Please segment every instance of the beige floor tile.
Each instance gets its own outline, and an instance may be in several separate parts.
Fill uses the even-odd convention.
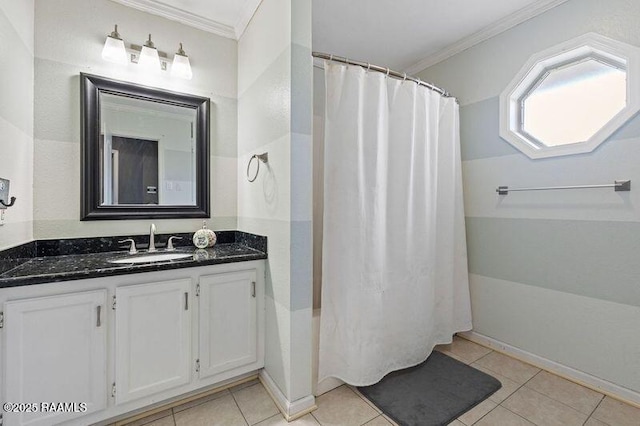
[[[468,362],[464,359],[457,355],[451,352],[445,350],[441,350],[440,352],[452,358],[465,364],[468,364]]]
[[[377,407],[376,407],[374,403],[370,401],[355,387],[350,385],[345,385],[347,386],[362,399],[372,408],[379,414],[382,414],[382,411]]]
[[[230,388],[229,389],[230,392],[234,393],[240,390],[254,385],[260,383],[259,379],[256,379],[234,386]]]
[[[390,426],[393,424],[387,420],[381,415],[366,423],[365,424],[364,426]]]
[[[493,371],[487,369],[481,366],[476,363],[470,365],[475,368],[488,374],[497,379],[501,382],[502,386],[498,391],[493,394],[489,396],[489,399],[499,404],[523,385],[517,383],[510,379],[504,376]]]
[[[308,414],[296,420],[288,423],[280,413],[255,425],[256,426],[314,426],[318,426],[319,424],[311,414]]]
[[[279,412],[277,407],[261,383],[259,383],[252,386],[244,388],[232,394],[247,422],[252,425],[271,417]]]
[[[584,425],[585,426],[609,426],[607,424],[595,419],[592,417],[590,417]]]
[[[439,345],[439,350],[448,355],[451,354],[457,357],[464,362],[468,364],[472,363],[492,352],[492,350],[482,346],[460,337],[454,336],[452,344],[446,345]]]
[[[447,426],[465,426],[464,423],[463,423],[458,420],[454,420],[454,421],[448,424]]]
[[[348,387],[343,385],[318,397],[315,402],[319,408],[312,413],[321,425],[327,425],[346,426],[355,425],[360,426],[376,417],[380,414],[370,406]]]
[[[537,374],[540,370],[540,369],[500,353],[492,352],[477,361],[476,364],[490,370],[502,375],[510,379],[519,384],[523,384]]]
[[[477,422],[474,426],[533,426],[533,423],[530,422],[514,413],[500,406],[498,406]]]
[[[142,418],[130,423],[127,423],[126,426],[140,426],[147,425],[161,419],[172,415],[171,409],[167,409],[146,417]],[[171,416],[171,422],[173,422],[173,418]]]
[[[229,390],[222,390],[224,391],[217,392],[194,400],[177,406],[173,408],[173,412],[176,413],[188,409],[206,402],[214,400],[225,396],[230,394]]]
[[[496,403],[488,399],[487,399],[476,406],[458,418],[462,423],[469,426],[472,425],[496,407],[497,405]]]
[[[144,425],[147,426],[175,426],[174,418],[173,415],[172,415],[154,421]]]
[[[174,415],[176,426],[216,426],[220,425],[229,426],[246,426],[247,424],[232,395],[228,394],[224,396],[216,399],[179,412]]]
[[[609,397],[605,397],[593,414],[592,417],[610,425],[621,426],[636,426],[640,425],[640,409],[626,404]]]
[[[585,414],[590,415],[600,402],[604,395],[545,371],[542,371],[524,385],[542,394],[559,401]]]
[[[582,426],[589,416],[579,412],[568,406],[526,387],[522,387],[502,403],[502,406],[528,420],[538,425],[553,426]]]

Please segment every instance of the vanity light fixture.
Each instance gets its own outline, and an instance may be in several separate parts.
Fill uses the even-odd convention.
[[[149,35],[143,46],[131,45],[127,48],[124,41],[118,32],[118,26],[115,24],[115,29],[107,37],[102,53],[103,59],[115,63],[126,65],[130,62],[138,65],[141,70],[154,73],[162,71],[167,71],[170,66],[171,75],[180,78],[190,80],[193,76],[189,58],[186,54],[181,43],[177,52],[174,56],[172,63],[165,53],[157,50]]]
[[[120,36],[118,32],[118,27],[116,24],[114,31],[109,34],[106,39],[102,52],[102,58],[108,61],[125,65],[128,63],[127,53],[126,51],[124,42]]]
[[[151,40],[151,34],[149,34],[148,40],[144,44],[142,48],[138,62],[138,66],[139,66],[146,71],[151,71],[156,72],[160,71],[161,67],[159,56],[158,52],[154,44]]]
[[[171,70],[171,75],[184,79],[191,80],[192,76],[192,72],[189,59],[184,50],[182,44],[181,42],[177,53],[174,56],[172,65]]]

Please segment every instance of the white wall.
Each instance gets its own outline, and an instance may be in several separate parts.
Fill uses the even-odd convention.
[[[237,42],[127,7],[108,0],[35,0],[35,124],[34,237],[38,239],[101,236],[145,233],[150,221],[96,221],[80,222],[80,86],[79,73],[83,72],[211,98],[211,203],[212,217],[208,226],[215,229],[237,229]],[[165,74],[149,77],[137,73],[134,64],[124,67],[101,60],[101,51],[106,35],[113,30],[113,24],[118,24],[120,34],[127,43],[142,44],[150,32],[158,49],[172,56],[181,41],[190,57],[194,78],[189,81],[173,78]],[[159,232],[188,232],[201,227],[199,219],[155,220]]]
[[[474,328],[477,332],[542,357],[587,373],[640,393],[640,287],[637,280],[640,275],[640,191],[616,192],[608,190],[556,191],[513,193],[499,198],[494,189],[501,184],[516,187],[611,183],[618,178],[640,183],[640,118],[636,117],[592,153],[547,159],[531,160],[500,138],[498,132],[498,96],[532,54],[591,31],[640,47],[640,2],[624,0],[570,0],[561,5],[421,72],[419,77],[445,88],[460,100],[461,136],[469,264]]]
[[[0,178],[10,179],[10,195],[17,198],[16,204],[5,211],[5,225],[0,227],[0,250],[12,247],[33,240],[33,119],[34,67],[33,62],[34,42],[33,38],[34,26],[34,9],[33,0],[0,0]]]
[[[267,269],[266,330],[266,371],[289,402],[308,400],[311,393],[312,245],[312,223],[311,219],[312,179],[311,126],[312,114],[311,0],[264,0],[238,43],[238,227],[242,230],[268,236],[269,256]],[[259,175],[255,182],[249,183],[245,175],[247,163],[252,154],[269,152],[269,164],[261,166]]]

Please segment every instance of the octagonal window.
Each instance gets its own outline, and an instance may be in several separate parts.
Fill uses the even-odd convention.
[[[500,106],[500,134],[508,142],[532,158],[536,158],[590,152],[603,142],[616,130],[640,110],[640,100],[637,95],[640,78],[640,52],[638,48],[595,34],[588,34],[533,56],[501,95]]]
[[[526,95],[522,104],[522,129],[545,146],[553,146],[586,142],[626,107],[626,71],[595,59],[590,58],[585,60],[554,69],[541,79],[532,91]]]

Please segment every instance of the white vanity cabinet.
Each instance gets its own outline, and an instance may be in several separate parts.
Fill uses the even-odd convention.
[[[3,412],[3,425],[52,425],[75,417],[105,409],[107,405],[107,328],[105,318],[107,290],[98,290],[56,296],[38,297],[6,302],[4,306],[4,356],[5,360],[4,395],[3,401],[12,404],[27,404],[22,407],[15,407],[17,412]],[[86,403],[86,407],[78,406],[72,408],[70,412],[46,412],[51,407],[39,403],[60,403]],[[35,412],[19,412],[26,410]]]
[[[155,282],[116,288],[115,308],[115,366],[116,376],[115,403],[119,404],[187,384],[191,378],[191,321],[190,298],[192,283],[190,278],[163,282]]]
[[[0,288],[0,313],[4,319],[0,327],[0,401],[20,403],[61,402],[87,402],[86,412],[17,414],[3,412],[1,425],[8,426],[61,424],[75,426],[99,423],[146,408],[158,406],[217,387],[257,372],[264,364],[264,260],[251,261],[7,288]]]
[[[247,365],[255,364],[258,360],[257,350],[258,346],[257,299],[263,300],[262,288],[257,285],[257,273],[255,269],[221,274],[201,276],[199,282],[199,377],[204,378],[214,376]]]

